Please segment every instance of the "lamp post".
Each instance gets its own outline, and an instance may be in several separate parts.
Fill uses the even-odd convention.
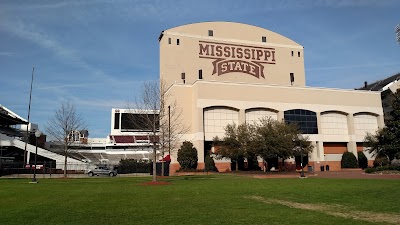
[[[302,144],[300,139],[300,150],[301,164],[301,177],[305,177],[304,172],[303,161],[303,157]]]
[[[168,106],[168,119],[169,117],[168,122],[168,153],[171,158],[170,153],[171,155],[171,119],[170,110],[170,106]]]
[[[301,165],[301,176],[300,176],[301,178],[305,177],[303,163],[303,152],[302,145],[303,137],[300,133],[298,136],[299,145],[300,149]]]
[[[40,130],[37,129],[35,132],[36,142],[35,141],[36,146],[35,155],[35,162],[34,175],[31,183],[38,183],[38,181],[36,179],[36,175],[37,159],[37,149],[38,139],[41,135],[42,134]]]

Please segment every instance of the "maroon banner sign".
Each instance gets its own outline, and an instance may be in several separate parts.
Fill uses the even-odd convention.
[[[219,76],[227,73],[234,72],[240,72],[248,74],[258,78],[263,77],[265,80],[264,71],[264,67],[262,64],[276,64],[275,55],[275,49],[273,48],[258,47],[242,45],[237,45],[203,41],[199,41],[199,58],[216,59],[212,62],[214,67],[213,71],[213,75],[216,74]]]

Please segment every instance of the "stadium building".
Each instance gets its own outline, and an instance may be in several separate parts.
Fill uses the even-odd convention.
[[[135,122],[141,116],[148,115],[146,111],[137,112],[127,109],[111,109],[111,129],[110,134],[105,138],[89,138],[89,132],[86,130],[74,130],[70,132],[69,136],[71,143],[67,159],[67,169],[83,171],[93,165],[105,164],[112,165],[118,165],[121,159],[125,159],[148,160],[152,158],[153,152],[153,142],[149,130],[140,123]],[[26,120],[4,106],[0,105],[0,169],[9,168],[20,168],[29,165],[33,165],[37,149],[37,165],[49,167],[62,170],[64,169],[64,158],[62,149],[57,141],[52,141],[46,142],[46,134],[41,134],[37,141],[38,148],[36,149],[35,131],[40,129],[38,125],[30,123]],[[27,142],[26,144],[24,136],[28,134]]]
[[[212,148],[212,140],[214,136],[224,137],[224,126],[231,123],[239,124],[256,121],[264,117],[298,123],[303,133],[309,137],[315,147],[313,152],[308,157],[308,165],[314,168],[329,165],[331,170],[341,170],[340,160],[345,151],[356,153],[363,150],[363,140],[366,132],[373,132],[384,126],[384,120],[380,93],[357,90],[347,90],[306,86],[304,62],[305,52],[303,46],[284,36],[260,27],[230,22],[205,22],[180,26],[162,31],[159,37],[160,53],[160,79],[167,84],[169,94],[183,111],[182,122],[190,126],[190,131],[185,134],[183,140],[192,141],[198,151],[199,169],[204,168],[204,153]],[[230,160],[217,160],[216,165],[220,171],[230,170]],[[175,151],[172,156],[170,172],[179,168]],[[300,164],[294,158],[284,162],[291,165]],[[372,157],[366,154],[371,163]]]

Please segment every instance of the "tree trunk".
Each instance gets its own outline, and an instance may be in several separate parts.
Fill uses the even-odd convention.
[[[161,176],[164,176],[164,157],[163,155],[162,163],[161,167],[162,165],[161,172]]]
[[[157,181],[156,166],[156,162],[157,158],[156,153],[156,144],[154,140],[153,141],[153,154],[154,152],[153,161],[153,177],[152,181],[155,182]]]
[[[64,156],[65,154],[64,161],[64,177],[67,177],[67,151],[65,148]]]
[[[238,170],[238,158],[236,161],[236,173]]]
[[[164,132],[162,132],[162,163],[161,167],[162,165],[161,172],[161,176],[164,176],[164,163],[165,149]]]

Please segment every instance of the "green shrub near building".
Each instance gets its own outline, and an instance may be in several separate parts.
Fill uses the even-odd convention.
[[[341,168],[358,168],[358,163],[355,155],[351,152],[346,151],[342,156],[341,163]]]
[[[368,160],[363,151],[360,151],[356,154],[358,154],[358,160],[359,168],[366,169],[364,168],[368,168]]]

